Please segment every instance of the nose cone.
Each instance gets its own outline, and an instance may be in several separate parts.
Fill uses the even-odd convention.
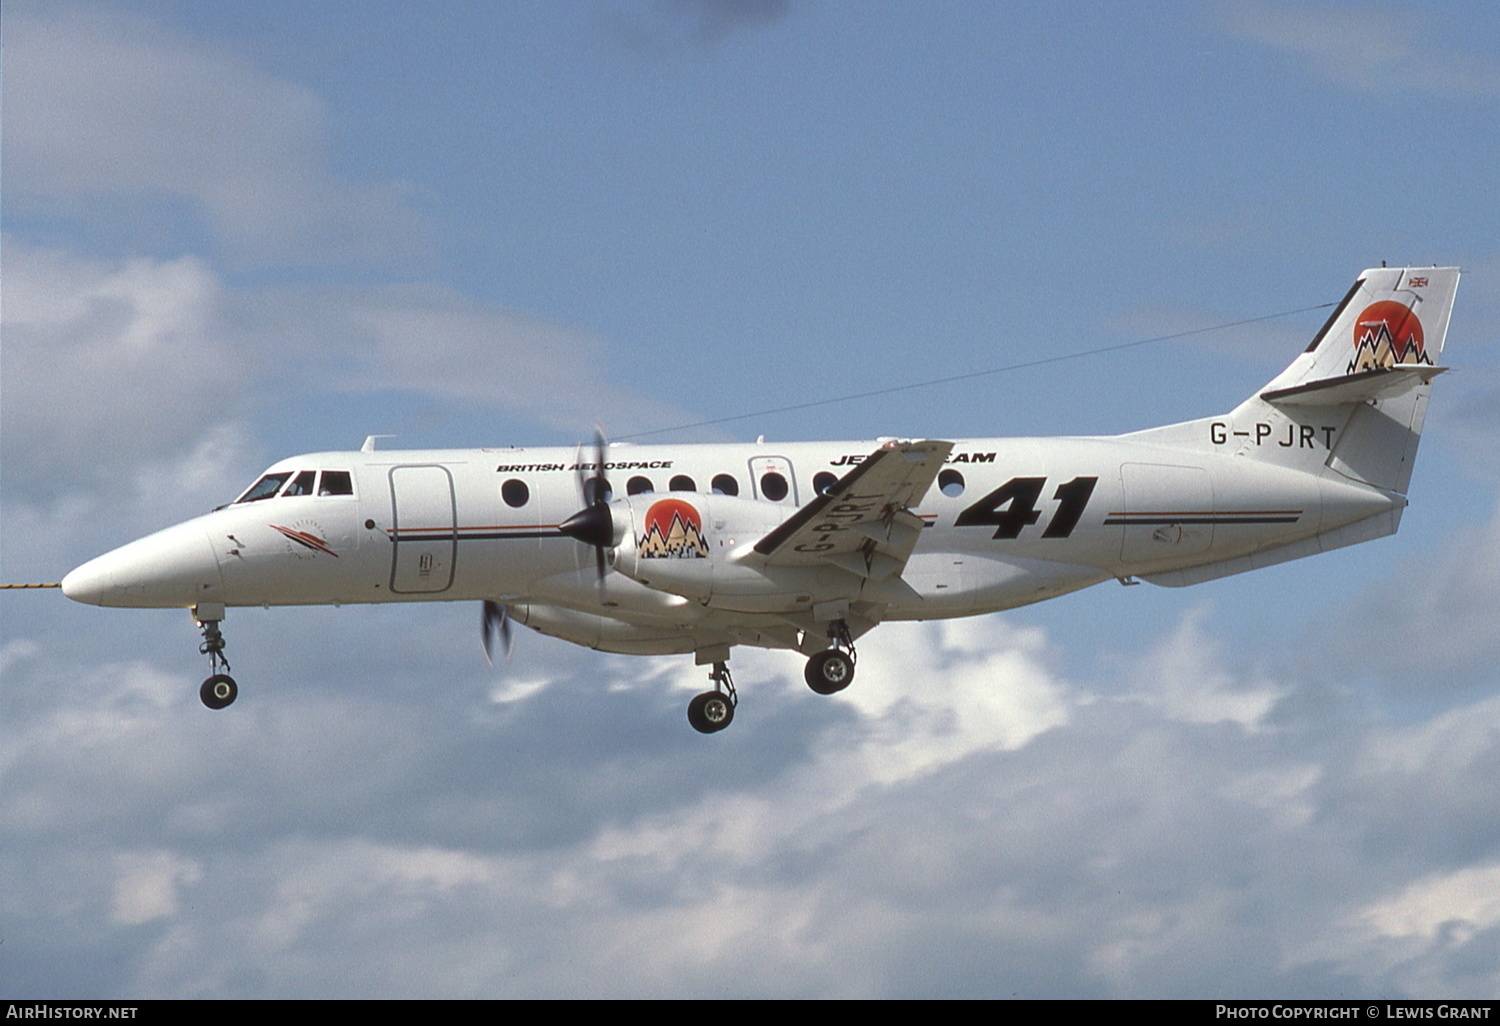
[[[222,601],[223,586],[218,563],[202,525],[188,522],[162,531],[112,551],[83,564],[66,575],[61,583],[63,594],[76,601],[103,606],[150,608],[193,607],[201,602]]]

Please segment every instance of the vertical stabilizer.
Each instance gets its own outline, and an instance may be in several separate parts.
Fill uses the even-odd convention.
[[[1377,268],[1364,271],[1304,351],[1281,374],[1227,415],[1134,433],[1130,439],[1255,460],[1321,476],[1330,470],[1353,482],[1404,495],[1407,491],[1433,378],[1445,369],[1439,364],[1459,277],[1458,268]]]
[[[1371,372],[1403,367],[1436,367],[1444,342],[1459,277],[1458,268],[1378,268],[1364,271],[1301,356],[1267,385],[1262,395],[1281,393]]]
[[[1409,485],[1433,378],[1444,369],[1439,363],[1459,278],[1458,268],[1380,268],[1365,271],[1302,356],[1270,383],[1258,398],[1291,419],[1344,420],[1326,465],[1352,480],[1404,495]]]

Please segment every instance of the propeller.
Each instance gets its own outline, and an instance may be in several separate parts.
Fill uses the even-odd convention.
[[[497,635],[504,648],[505,658],[509,661],[514,645],[514,639],[511,629],[511,620],[506,606],[491,600],[485,600],[482,604],[482,641],[487,664],[493,667],[492,648],[494,639]]]
[[[582,458],[577,461],[581,494],[585,503],[584,508],[559,524],[559,532],[595,548],[596,570],[601,586],[606,572],[606,549],[614,544],[614,525],[609,503],[611,492],[604,473],[607,444],[602,429],[596,424],[593,442],[593,470],[591,475],[584,471]]]

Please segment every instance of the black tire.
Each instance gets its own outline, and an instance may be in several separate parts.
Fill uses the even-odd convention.
[[[211,709],[218,710],[225,708],[234,702],[237,696],[237,685],[232,677],[222,674],[217,674],[206,679],[200,688],[200,698],[204,705]]]
[[[829,649],[817,653],[809,659],[805,671],[805,679],[809,687],[815,692],[822,695],[831,695],[843,690],[852,682],[855,670],[854,662],[848,653],[838,649]]]
[[[700,733],[708,734],[717,732],[724,729],[732,722],[734,714],[734,705],[726,695],[713,691],[698,694],[689,704],[687,714],[690,725]]]

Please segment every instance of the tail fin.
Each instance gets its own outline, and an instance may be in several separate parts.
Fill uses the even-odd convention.
[[[1127,435],[1139,441],[1248,460],[1306,474],[1292,488],[1318,495],[1323,519],[1315,535],[1214,563],[1142,578],[1155,583],[1178,587],[1393,534],[1399,526],[1433,379],[1446,368],[1438,365],[1460,274],[1457,268],[1379,268],[1364,271],[1304,352],[1264,388],[1226,415]],[[1267,484],[1286,477],[1279,474],[1260,476]]]
[[[1388,395],[1399,378],[1426,383],[1437,373],[1436,360],[1441,353],[1459,277],[1458,268],[1379,268],[1364,271],[1301,356],[1264,388],[1261,397],[1273,402],[1336,404],[1378,397],[1361,393],[1361,386],[1338,388],[1351,378],[1372,386],[1382,372],[1401,371],[1398,378],[1384,381],[1380,390]],[[1314,393],[1337,389],[1321,396]]]
[[[1445,369],[1439,363],[1459,278],[1458,268],[1377,268],[1364,272],[1302,355],[1265,387],[1253,402],[1267,404],[1299,426],[1343,422],[1325,462],[1328,467],[1353,480],[1403,495],[1408,489],[1433,378]]]
[[[1377,268],[1364,271],[1307,348],[1289,367],[1228,415],[1132,433],[1131,440],[1238,456],[1319,475],[1330,469],[1353,481],[1404,495],[1409,484],[1432,378],[1446,369],[1438,365],[1459,278],[1458,268]]]

